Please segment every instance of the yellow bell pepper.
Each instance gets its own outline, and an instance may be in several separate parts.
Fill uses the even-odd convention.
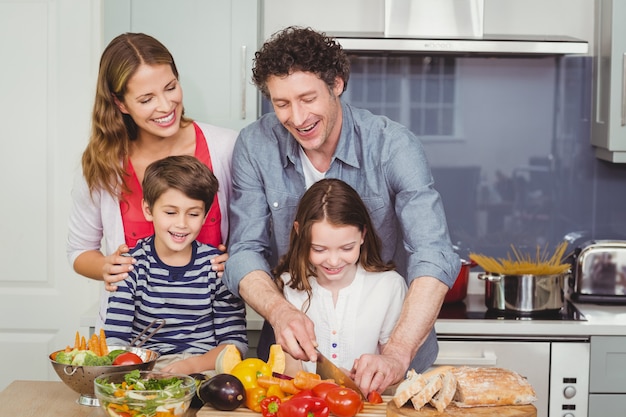
[[[264,361],[257,358],[246,358],[233,367],[230,373],[238,378],[242,383],[245,389],[258,388],[257,378],[262,375],[267,376],[272,376],[272,368]]]

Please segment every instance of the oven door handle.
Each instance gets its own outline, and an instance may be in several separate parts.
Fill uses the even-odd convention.
[[[495,366],[497,363],[497,356],[495,352],[491,350],[484,350],[481,356],[477,357],[459,356],[438,356],[433,365],[442,366],[440,365],[461,366]]]

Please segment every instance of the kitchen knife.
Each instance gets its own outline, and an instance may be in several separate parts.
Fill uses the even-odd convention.
[[[338,384],[356,391],[361,396],[364,401],[366,401],[366,396],[361,391],[354,381],[339,368],[335,365],[316,348],[317,356],[316,373],[320,375],[321,379],[333,379]]]

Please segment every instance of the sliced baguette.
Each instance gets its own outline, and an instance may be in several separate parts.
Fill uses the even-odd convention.
[[[425,387],[415,395],[411,397],[411,401],[415,409],[419,411],[422,407],[430,401],[437,392],[441,390],[442,386],[442,378],[440,374],[436,374],[429,379]]]
[[[429,402],[432,406],[436,408],[439,413],[442,413],[449,404],[450,404],[454,397],[456,392],[457,384],[456,378],[452,372],[448,371],[443,373],[442,378],[442,387],[439,391]]]
[[[412,369],[407,372],[406,379],[400,383],[397,388],[395,394],[392,399],[397,407],[399,408],[408,402],[410,398],[416,394],[424,388],[428,381],[422,374],[417,373]]]

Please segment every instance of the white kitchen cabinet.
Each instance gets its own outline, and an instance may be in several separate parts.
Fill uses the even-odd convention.
[[[626,162],[626,27],[622,24],[626,18],[626,2],[619,0],[597,0],[595,14],[596,36],[594,51],[593,108],[591,142],[595,147],[596,157],[613,162]]]
[[[178,0],[174,2],[167,0],[107,0],[104,5],[105,44],[118,34],[129,31],[147,33],[161,41],[172,53],[178,69],[183,90],[186,115],[196,120],[238,130],[255,120],[258,115],[258,96],[256,87],[251,82],[251,69],[253,57],[259,45],[259,0]]]
[[[624,371],[626,364],[626,337],[619,336],[607,337],[596,336],[591,338],[590,394],[589,399],[589,416],[612,416],[623,415],[626,408],[626,378]]]

